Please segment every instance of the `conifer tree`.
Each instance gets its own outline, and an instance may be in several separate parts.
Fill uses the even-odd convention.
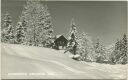
[[[76,40],[77,38],[77,27],[75,23],[74,18],[71,20],[71,25],[69,33],[69,39]]]
[[[128,56],[127,48],[128,44],[127,46],[127,38],[126,34],[124,34],[122,39],[117,41],[115,44],[115,50],[113,52],[112,58],[113,62],[112,60],[113,63],[126,64],[127,62],[127,54]]]
[[[68,45],[68,50],[75,55],[76,54],[77,44],[77,34],[78,36],[77,31],[76,27],[77,27],[74,21],[74,19],[72,19],[71,22],[71,27],[69,33],[69,38],[68,36],[69,40],[67,47]]]
[[[24,27],[21,22],[18,22],[17,26],[16,27],[15,38],[15,42],[18,44],[22,44],[24,41],[25,35],[25,31]]]
[[[78,55],[79,53],[81,57],[81,60],[88,61],[94,61],[94,59],[93,54],[94,56],[93,52],[94,53],[92,41],[90,36],[89,36],[83,32],[84,33],[80,34],[77,40],[78,44],[77,51]]]
[[[53,33],[53,28],[51,20],[51,18],[50,14],[46,5],[40,4],[40,2],[38,1],[34,1],[28,0],[27,3],[27,4],[24,8],[23,12],[22,13],[21,19],[22,23],[25,22],[26,31],[25,36],[26,34],[25,38],[25,42],[24,43],[29,45],[40,46],[48,46],[46,45],[50,44],[50,40]]]
[[[13,25],[12,27],[12,20],[10,14],[7,12],[6,12],[2,20],[1,31],[1,38],[2,36],[1,40],[2,42],[9,43],[14,43],[14,31],[15,29]]]
[[[106,55],[105,48],[103,45],[103,43],[102,45],[99,39],[98,38],[94,46],[95,52],[96,63],[97,62],[102,62],[106,59]]]

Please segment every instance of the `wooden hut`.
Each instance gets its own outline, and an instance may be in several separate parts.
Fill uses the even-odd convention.
[[[55,48],[55,49],[59,49],[58,50],[62,49],[66,49],[66,48],[68,41],[63,35],[57,35],[55,41],[54,40]]]

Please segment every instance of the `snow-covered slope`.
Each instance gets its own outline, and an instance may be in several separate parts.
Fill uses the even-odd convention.
[[[18,78],[41,79],[39,78],[46,79],[79,79],[110,79],[117,78],[122,79],[126,78],[126,67],[121,65],[113,65],[103,64],[91,63],[81,62],[73,60],[67,55],[62,52],[64,51],[59,51],[52,49],[37,47],[30,47],[21,45],[7,44],[1,44],[2,62],[2,78]]]

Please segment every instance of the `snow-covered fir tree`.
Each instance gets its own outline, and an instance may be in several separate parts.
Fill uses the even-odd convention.
[[[81,57],[81,60],[88,61],[94,61],[94,52],[93,43],[90,36],[87,36],[89,35],[84,33],[84,32],[81,34],[80,34],[77,40],[78,44],[77,51],[78,55],[79,53]]]
[[[77,44],[78,44],[77,41],[77,35],[78,35],[77,31],[77,27],[74,21],[74,19],[72,19],[71,22],[71,27],[69,32],[69,36],[68,37],[69,41],[67,45],[69,51],[75,55],[76,54]]]
[[[115,65],[116,61],[117,54],[118,54],[122,53],[119,51],[119,47],[120,41],[121,40],[117,39],[117,43],[116,41],[114,49],[110,56],[110,60],[112,64],[113,62]]]
[[[106,60],[110,63],[111,63],[111,59],[113,52],[115,48],[115,44],[112,44],[105,47],[106,52],[105,50],[106,54]]]
[[[124,64],[128,63],[128,49],[127,51],[128,47],[128,39],[126,34],[124,34],[122,40],[122,55],[120,59],[122,63],[123,64]]]
[[[26,31],[25,35],[25,39],[24,43],[29,45],[40,46],[48,46],[46,45],[50,44],[51,37],[52,37],[53,30],[52,21],[51,23],[51,18],[50,14],[46,5],[41,4],[39,3],[41,2],[37,1],[28,0],[27,3],[27,5],[25,6],[21,16],[22,22],[22,23],[25,22]]]
[[[75,24],[74,17],[71,21],[70,29],[69,33],[68,38],[73,40],[77,39],[77,33],[78,35],[77,30],[77,25]]]
[[[25,29],[23,25],[22,26],[22,22],[18,22],[15,30],[16,30],[15,33],[15,43],[20,44],[22,44],[24,42],[25,36]]]
[[[2,42],[9,43],[14,43],[14,32],[15,28],[12,24],[12,19],[9,13],[7,11],[4,16],[3,14],[3,16],[1,28],[1,38],[2,36],[1,40]]]
[[[115,50],[113,52],[111,60],[113,63],[124,64],[128,63],[127,62],[127,54],[128,56],[127,47],[128,47],[127,42],[127,38],[126,34],[124,34],[122,39],[118,40],[117,41],[115,44]]]
[[[106,51],[105,47],[105,45],[104,47],[102,43],[101,45],[100,39],[99,41],[99,37],[96,41],[95,45],[94,43],[95,54],[96,62],[103,62],[106,58],[106,52],[105,49]]]

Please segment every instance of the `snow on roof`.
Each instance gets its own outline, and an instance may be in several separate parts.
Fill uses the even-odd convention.
[[[18,22],[18,25],[22,25],[22,22]]]
[[[56,35],[56,38],[60,38],[58,37],[63,36],[68,40],[68,38],[62,34],[58,35]]]
[[[63,35],[56,35],[56,38],[58,38]]]

